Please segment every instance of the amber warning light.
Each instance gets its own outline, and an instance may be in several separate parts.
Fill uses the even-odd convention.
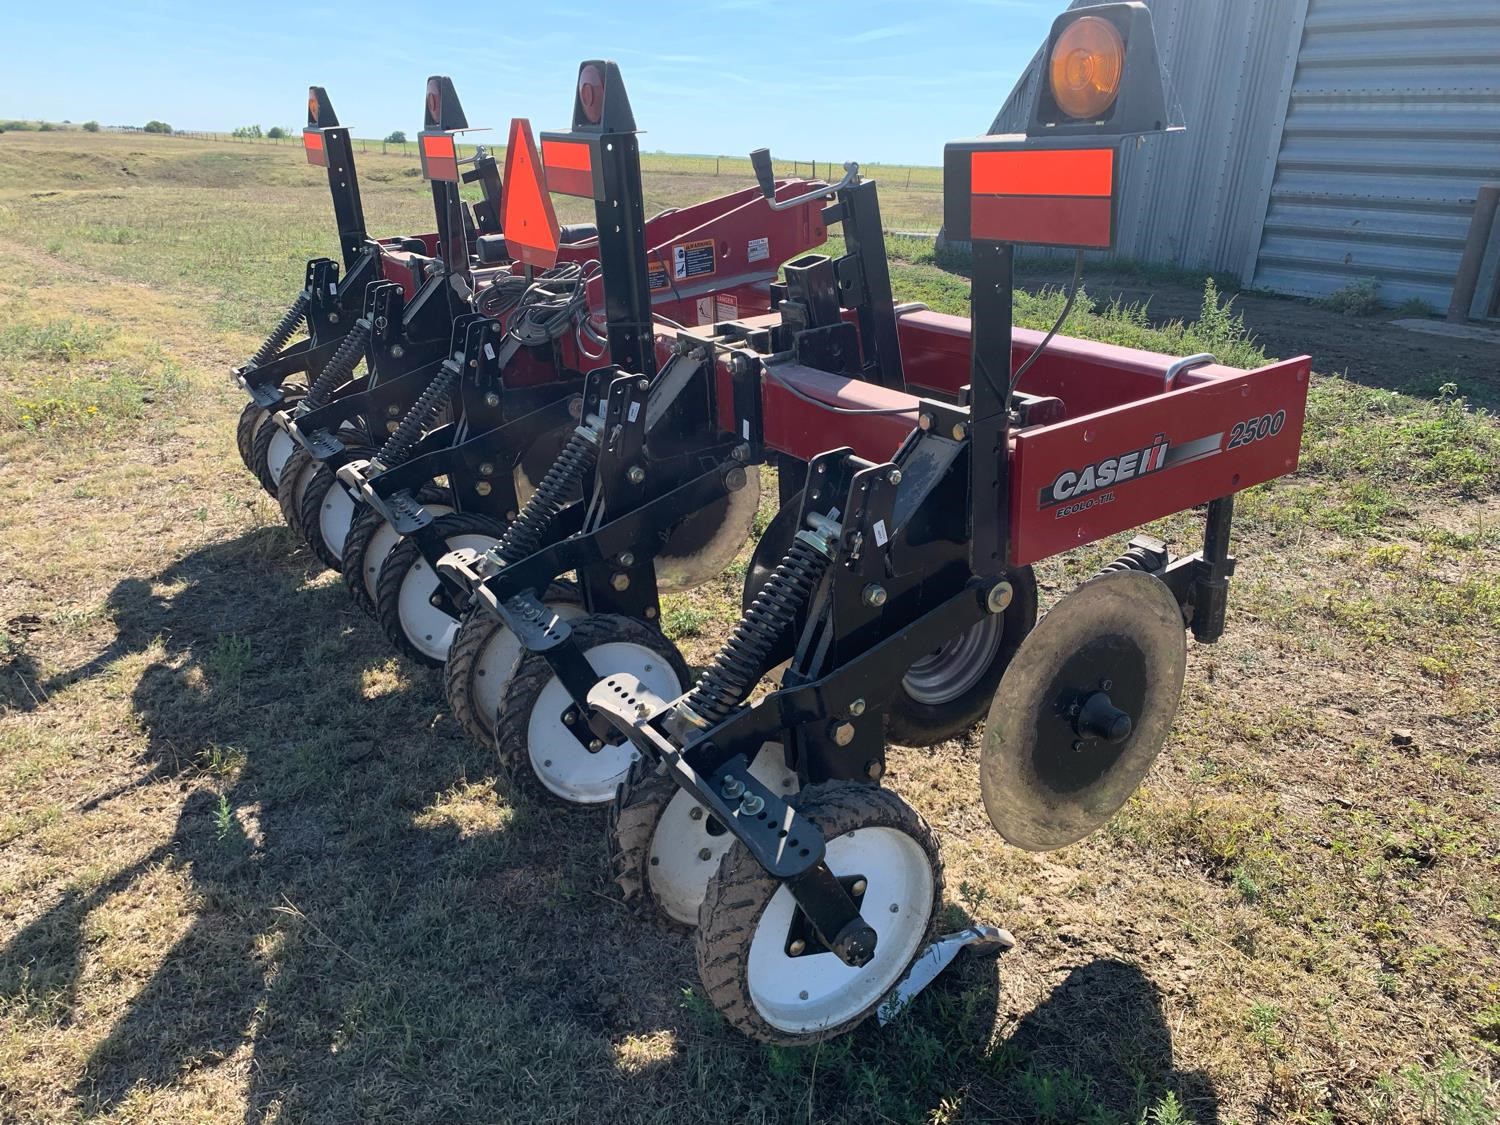
[[[1067,26],[1058,37],[1053,49],[1049,67],[1050,90],[1057,105],[1068,116],[1077,120],[1095,120],[1104,116],[1114,104],[1119,94],[1124,67],[1125,45],[1119,30],[1109,20],[1094,16],[1086,16]]]

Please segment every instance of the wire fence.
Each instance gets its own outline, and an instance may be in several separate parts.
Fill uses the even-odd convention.
[[[730,176],[743,180],[754,178],[754,171],[748,156],[674,154],[657,151],[642,153],[642,168],[658,174],[713,177]],[[942,168],[926,166],[861,163],[861,174],[891,186],[921,191],[941,191]],[[135,126],[104,126],[104,132],[159,135],[187,139],[249,144],[290,145],[301,146],[300,132],[289,130],[281,137],[236,136],[231,133],[188,131],[159,132]],[[773,161],[773,173],[780,178],[821,178],[831,183],[843,175],[843,162],[827,160],[777,160]],[[417,159],[417,144],[411,140],[395,141],[356,137],[353,141],[357,152],[404,156]],[[458,145],[460,156],[472,155],[478,145]],[[483,146],[503,159],[504,145]]]

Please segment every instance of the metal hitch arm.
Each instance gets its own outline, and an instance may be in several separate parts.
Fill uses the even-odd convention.
[[[775,211],[784,211],[825,197],[848,187],[857,181],[859,174],[859,165],[855,162],[845,162],[843,178],[833,184],[823,186],[787,200],[777,200],[775,192],[775,179],[769,148],[760,148],[750,152],[750,158],[759,186],[771,209]]]

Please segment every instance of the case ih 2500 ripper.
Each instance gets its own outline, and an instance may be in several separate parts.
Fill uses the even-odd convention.
[[[706,671],[686,693],[660,689],[661,646],[637,646],[626,603],[641,564],[618,548],[652,504],[699,503],[737,487],[733,465],[719,464],[623,517],[558,544],[545,565],[502,552],[497,576],[461,556],[486,610],[501,617],[522,651],[501,692],[497,738],[522,738],[539,777],[562,756],[613,755],[631,767],[609,818],[613,870],[626,896],[696,930],[700,974],[710,999],[736,1028],[765,1041],[799,1044],[847,1031],[875,1011],[893,1014],[964,948],[1002,949],[1009,935],[984,927],[930,941],[942,891],[942,865],[931,830],[896,794],[880,788],[890,720],[921,661],[945,654],[949,680],[1003,666],[984,730],[980,783],[987,812],[1004,839],[1029,850],[1062,847],[1100,826],[1137,788],[1165,741],[1184,681],[1187,629],[1204,644],[1221,636],[1233,559],[1228,552],[1234,493],[1295,469],[1307,392],[1306,357],[1250,371],[1012,330],[1012,261],[1018,242],[1107,250],[1113,242],[1119,144],[1169,127],[1150,14],[1139,2],[1071,10],[1055,22],[1026,133],[953,142],[945,150],[945,227],[974,245],[971,320],[906,309],[896,318],[904,384],[951,393],[926,395],[850,376],[848,361],[873,339],[836,314],[837,284],[810,290],[830,302],[810,328],[805,304],[678,332],[677,359],[693,365],[720,433],[738,439],[742,462],[773,456],[811,463],[803,488],[765,535],[746,581],[744,616]],[[1006,614],[1032,593],[1028,564],[1204,504],[1202,549],[1180,558],[1143,536],[1098,576],[1065,596],[1005,660]],[[604,445],[641,440],[630,424],[653,381],[626,368],[603,391]],[[546,605],[559,552],[577,541],[584,616]],[[597,168],[620,134],[576,135]],[[784,663],[777,690],[749,703],[754,685]],[[598,481],[606,507],[615,478]]]

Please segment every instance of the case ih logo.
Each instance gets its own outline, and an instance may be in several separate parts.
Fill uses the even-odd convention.
[[[1222,432],[1179,445],[1172,445],[1164,434],[1158,434],[1152,443],[1146,447],[1100,460],[1076,470],[1064,470],[1040,494],[1039,507],[1043,509],[1073,501],[1103,489],[1156,472],[1202,459],[1220,452],[1223,436]]]

